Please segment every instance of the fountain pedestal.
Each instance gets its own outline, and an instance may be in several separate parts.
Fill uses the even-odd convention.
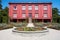
[[[27,27],[34,27],[34,24],[32,23],[28,23]]]
[[[28,27],[34,27],[34,23],[33,25],[32,20],[33,19],[29,18],[29,22],[27,26]]]

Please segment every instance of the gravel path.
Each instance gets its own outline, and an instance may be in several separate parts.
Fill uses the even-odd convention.
[[[12,32],[12,29],[6,29],[8,30],[4,30],[0,31],[0,40],[60,40],[60,31],[52,29],[48,29],[49,31],[50,32],[42,33],[36,33],[32,34],[28,33],[30,34],[18,33]]]

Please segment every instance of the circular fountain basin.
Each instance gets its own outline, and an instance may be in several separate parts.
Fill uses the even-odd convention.
[[[43,33],[48,32],[48,29],[44,30],[32,31],[21,31],[13,29],[12,31],[18,33]]]

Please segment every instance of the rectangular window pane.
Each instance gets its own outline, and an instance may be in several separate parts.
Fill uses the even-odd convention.
[[[38,18],[38,13],[36,13],[35,16],[35,18]]]
[[[44,5],[44,10],[48,10],[46,5],[45,7]]]
[[[26,16],[26,14],[24,13],[22,13],[22,17],[25,18]]]
[[[38,10],[38,6],[35,6],[35,10]]]
[[[29,13],[29,17],[32,17],[32,13]]]
[[[35,9],[35,13],[38,13],[40,11],[36,10]]]
[[[26,13],[26,11],[24,10],[22,10],[22,13]]]
[[[22,6],[22,10],[26,10],[26,6]]]
[[[28,10],[32,10],[32,6],[28,6]]]
[[[13,15],[13,18],[17,18],[17,14],[15,12]]]
[[[46,12],[44,15],[44,17],[48,17]]]

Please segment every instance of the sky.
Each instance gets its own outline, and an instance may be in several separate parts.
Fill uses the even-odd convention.
[[[52,7],[54,8],[58,8],[60,12],[60,0],[2,0],[2,4],[3,8],[2,6],[3,10],[6,6],[9,7],[9,4],[7,3],[12,2],[52,2]]]

